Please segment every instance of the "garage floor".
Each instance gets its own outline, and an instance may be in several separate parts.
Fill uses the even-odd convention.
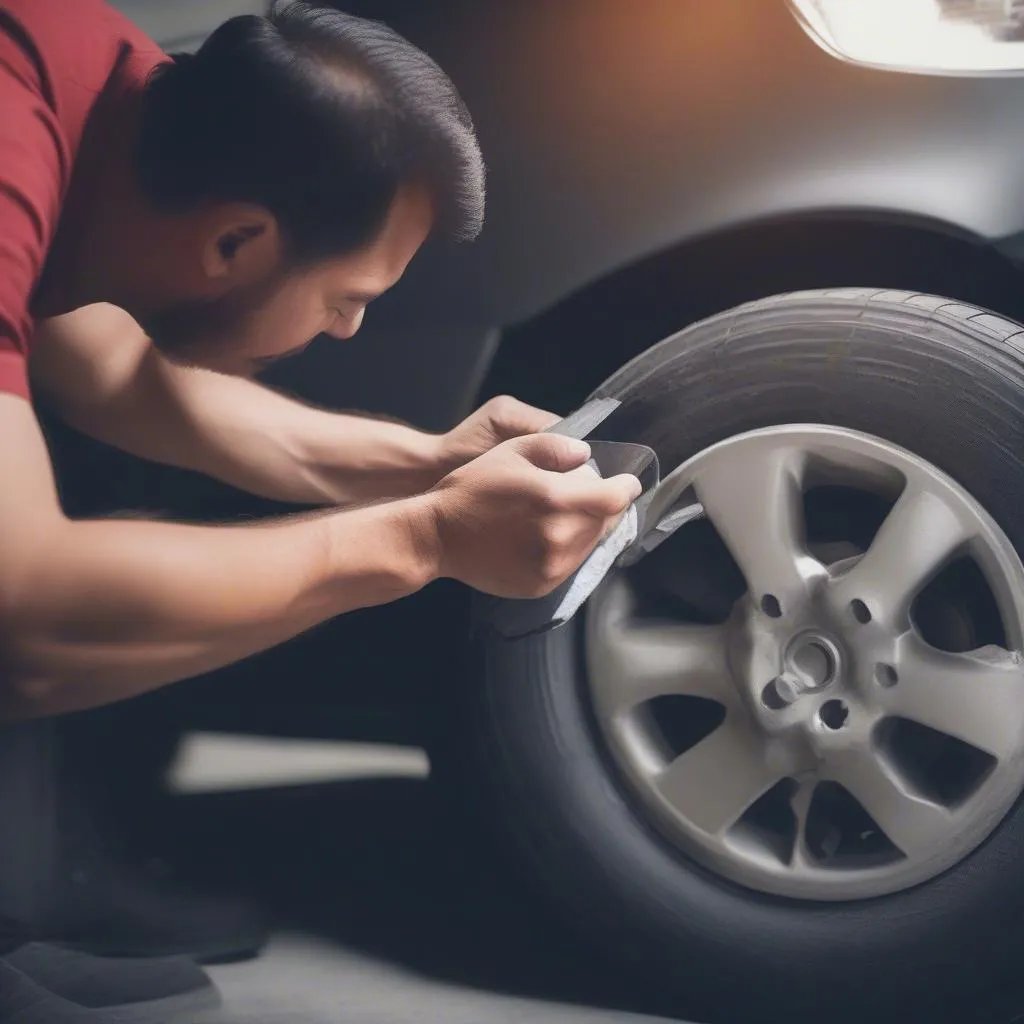
[[[188,794],[174,798],[173,833],[180,841],[176,859],[191,884],[238,891],[266,905],[280,926],[268,950],[256,961],[211,970],[228,1004],[223,1021],[241,1024],[441,1024],[472,1024],[677,1021],[681,1018],[636,989],[636,985],[595,966],[469,835],[461,834],[432,806],[425,781],[426,762],[418,752],[324,745],[283,746],[217,736],[189,746],[171,778]],[[211,793],[211,787],[254,787]]]
[[[225,1022],[233,1022],[237,1011],[239,1024],[435,1024],[599,1024],[606,1022],[649,1024],[671,1018],[635,1015],[627,1012],[558,1004],[553,1002],[484,992],[466,986],[430,979],[389,963],[369,957],[319,938],[281,933],[261,960],[241,965],[217,968],[212,971],[226,1000]]]

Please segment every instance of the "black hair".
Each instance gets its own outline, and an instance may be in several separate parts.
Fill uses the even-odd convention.
[[[484,206],[484,166],[469,113],[452,82],[433,60],[387,26],[299,0],[275,3],[266,18],[253,15],[232,18],[215,30],[194,55],[178,55],[154,70],[143,95],[138,161],[143,192],[158,209],[190,209],[205,201],[244,201],[263,205],[279,219],[292,261],[303,263],[351,252],[373,241],[400,186],[417,183],[429,188],[435,207],[435,228],[452,240],[471,240],[481,231]]]

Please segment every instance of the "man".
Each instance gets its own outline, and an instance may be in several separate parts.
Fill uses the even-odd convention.
[[[246,379],[324,333],[343,340],[356,333],[369,301],[394,285],[429,234],[471,240],[482,226],[484,169],[468,115],[451,82],[432,61],[385,27],[299,2],[278,6],[268,18],[238,17],[221,26],[195,55],[171,60],[101,0],[1,0],[0,5],[0,495],[0,716],[14,722],[112,703],[243,658],[347,611],[395,601],[444,576],[494,594],[527,598],[549,592],[574,570],[640,490],[633,476],[602,480],[586,468],[587,445],[540,433],[555,417],[507,398],[490,404],[445,435],[431,436],[402,425],[313,410]],[[137,455],[206,473],[263,496],[319,506],[316,512],[253,525],[193,526],[135,520],[71,521],[63,515],[43,439],[29,398],[41,397],[76,429]],[[0,1023],[37,1004],[47,1024],[102,1019],[103,1006],[195,991],[201,982],[185,969],[70,964],[44,945],[17,948],[0,962]],[[66,981],[84,974],[101,980],[99,990]]]

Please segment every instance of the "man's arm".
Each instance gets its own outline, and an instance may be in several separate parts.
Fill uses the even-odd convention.
[[[161,356],[132,317],[116,307],[99,303],[43,323],[35,336],[30,365],[33,387],[72,426],[90,436],[144,458],[202,472],[251,493],[281,501],[333,506],[408,495],[426,490],[457,464],[444,450],[443,438],[398,423],[317,409],[287,397],[257,383],[208,371],[174,365]]]
[[[574,571],[641,489],[634,477],[601,478],[584,465],[590,452],[585,443],[551,434],[533,435],[502,444],[451,474],[427,494],[361,508],[288,517],[276,523],[247,526],[194,526],[129,520],[71,521],[62,514],[44,441],[29,402],[12,394],[0,394],[0,713],[0,718],[23,718],[75,710],[116,701],[229,663],[270,647],[340,613],[396,600],[443,575],[502,596],[522,598],[547,594]]]
[[[233,662],[278,643],[345,611],[391,601],[425,586],[434,573],[428,524],[416,499],[346,511],[293,517],[269,525],[208,527],[137,521],[68,521],[61,512],[45,445],[29,404],[16,396],[0,394],[0,627],[0,717],[16,718],[70,711],[120,699]]]

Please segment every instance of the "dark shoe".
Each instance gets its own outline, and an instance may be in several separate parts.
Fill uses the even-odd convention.
[[[0,961],[14,968],[42,988],[74,1004],[92,1009],[147,1005],[167,1012],[213,1008],[220,1002],[218,993],[205,973],[189,959],[107,959],[72,950],[31,942],[3,957]]]
[[[50,904],[52,910],[37,923],[34,932],[46,941],[70,947],[102,957],[124,958],[186,956],[205,964],[234,962],[256,956],[268,939],[268,929],[261,915],[248,905],[234,901],[196,896],[135,877],[93,876],[79,873],[72,884],[56,892]]]
[[[172,1024],[176,1021],[191,1024],[198,1019],[191,1009],[182,1015],[164,1006],[149,1006],[129,1007],[113,1011],[84,1008],[53,994],[13,967],[0,960],[0,1024]]]

